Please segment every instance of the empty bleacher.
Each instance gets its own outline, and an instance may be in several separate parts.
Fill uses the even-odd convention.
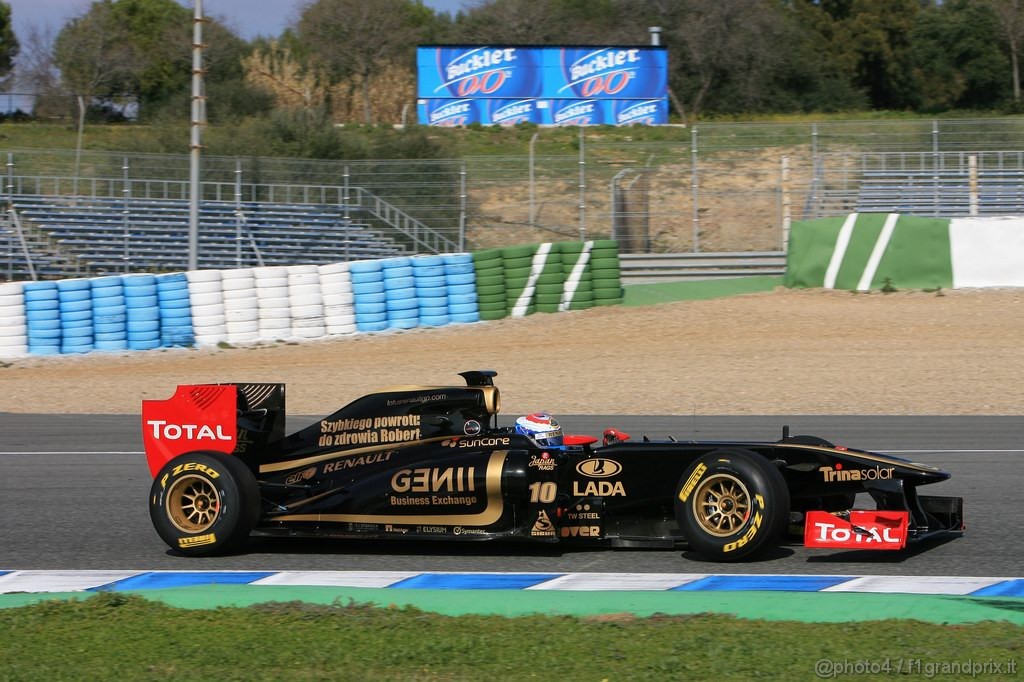
[[[1024,169],[979,170],[977,174],[975,207],[972,207],[972,187],[967,169],[913,170],[865,170],[862,175],[855,206],[856,212],[887,212],[939,217],[959,217],[971,215],[973,210],[976,215],[1002,216],[1024,214]]]
[[[49,243],[66,254],[71,254],[91,273],[146,270],[151,271],[181,270],[188,266],[189,201],[178,199],[127,199],[71,196],[15,195],[12,200],[26,233]],[[198,238],[198,263],[200,268],[229,268],[255,265],[262,261],[263,265],[312,264],[401,255],[405,249],[366,224],[351,220],[343,207],[309,204],[243,203],[207,201],[200,204]],[[46,259],[45,248],[32,254]]]

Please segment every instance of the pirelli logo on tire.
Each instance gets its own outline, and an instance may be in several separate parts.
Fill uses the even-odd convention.
[[[179,547],[184,548],[215,544],[217,539],[214,533],[202,535],[183,537],[178,540]]]
[[[701,462],[688,478],[682,487],[679,494],[679,498],[682,502],[686,502],[704,473],[707,471],[707,466],[702,463]]]

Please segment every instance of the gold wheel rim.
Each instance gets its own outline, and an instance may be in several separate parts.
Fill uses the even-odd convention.
[[[208,479],[195,475],[189,475],[176,480],[172,485],[167,495],[166,508],[168,518],[177,529],[185,533],[200,533],[210,528],[218,518],[221,505],[219,493]]]
[[[746,487],[740,480],[730,474],[715,474],[704,480],[697,490],[692,502],[695,519],[705,533],[718,537],[727,537],[733,535],[740,529],[750,516],[751,499]]]

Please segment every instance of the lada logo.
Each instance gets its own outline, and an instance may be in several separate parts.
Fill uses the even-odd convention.
[[[582,475],[591,478],[608,478],[619,474],[622,470],[622,466],[617,462],[610,459],[595,458],[584,460],[578,463],[576,467],[577,472]]]

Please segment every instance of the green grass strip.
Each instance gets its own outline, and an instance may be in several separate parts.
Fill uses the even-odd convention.
[[[389,608],[374,608],[357,600],[365,591],[334,590],[333,604],[269,603],[251,607],[186,610],[123,593],[105,593],[85,600],[51,601],[0,611],[4,642],[0,650],[0,679],[46,679],[389,680],[522,680],[815,679],[815,673],[864,664],[889,668],[918,666],[931,679],[955,679],[934,666],[977,663],[1002,666],[1004,680],[1009,666],[1018,667],[1024,627],[992,622],[956,626],[903,620],[862,623],[803,623],[740,619],[722,614],[671,615],[663,608],[642,619],[619,610],[586,617],[536,615],[517,618],[474,615],[449,616],[402,606],[402,596],[387,590]],[[668,604],[692,600],[695,608],[762,600],[757,593],[648,593],[619,596],[622,605],[637,597]],[[562,600],[592,601],[592,595],[516,592],[510,601],[527,599],[548,609]],[[828,596],[835,607],[844,608],[865,595],[802,595],[789,595],[790,615],[799,614],[809,597]],[[460,604],[487,599],[445,592],[433,598]],[[886,602],[905,595],[876,595],[875,607],[881,609]],[[282,587],[267,594],[288,595],[294,588]]]
[[[742,294],[766,292],[783,285],[783,276],[752,276],[746,277],[685,282],[672,282],[630,285],[626,286],[623,305],[630,306],[650,305],[683,300],[705,300]]]

